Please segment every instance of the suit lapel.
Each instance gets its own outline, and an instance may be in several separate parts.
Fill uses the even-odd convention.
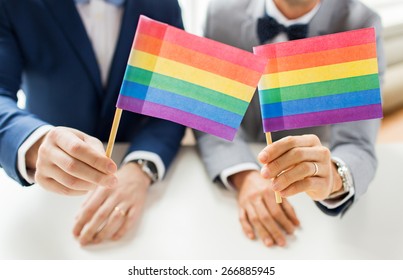
[[[61,28],[69,43],[83,64],[89,75],[97,90],[98,94],[102,95],[102,86],[100,72],[92,46],[80,17],[72,0],[43,0],[47,5],[54,17],[56,22]]]
[[[137,22],[140,15],[140,10],[137,5],[135,0],[127,0],[125,6],[124,13],[122,21],[120,34],[118,40],[109,73],[107,87],[106,91],[107,91],[105,104],[115,103],[118,95],[126,67],[128,58],[130,53],[134,36],[137,26]]]

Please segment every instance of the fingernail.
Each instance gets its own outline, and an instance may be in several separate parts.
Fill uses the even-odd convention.
[[[254,235],[250,233],[250,234],[247,235],[249,239],[253,240],[254,239]]]
[[[265,178],[269,178],[270,174],[269,175],[269,171],[267,167],[263,167],[261,171],[261,175]]]
[[[112,163],[110,163],[109,165],[108,163],[107,169],[109,173],[115,173],[116,171],[116,165]]]
[[[273,245],[273,241],[270,239],[268,238],[264,240],[264,244],[268,247],[271,247]]]
[[[265,163],[267,161],[268,157],[266,152],[261,152],[260,154],[259,152],[258,158],[261,163]]]

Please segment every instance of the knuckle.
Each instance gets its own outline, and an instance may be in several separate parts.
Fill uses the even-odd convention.
[[[41,185],[42,185],[43,180],[43,176],[42,176],[40,171],[39,173],[37,168],[37,172],[36,170],[34,177],[35,182]]]
[[[107,219],[109,215],[105,212],[103,211],[99,213],[97,219],[98,217],[98,219],[103,221]]]
[[[86,211],[81,214],[78,219],[81,221],[88,221],[92,218],[95,213],[95,209],[91,208],[87,209],[86,210]]]
[[[295,140],[294,137],[288,136],[284,138],[284,142],[289,146],[293,146],[295,144]]]
[[[304,155],[304,153],[302,149],[300,149],[296,148],[298,149],[293,149],[293,157],[296,158],[302,158]]]
[[[293,177],[288,173],[290,172],[285,172],[282,174],[277,179],[277,184],[275,185],[285,186],[283,185],[288,185],[289,181],[290,183],[292,179],[291,177]]]
[[[312,173],[312,165],[313,167],[312,163],[308,162],[303,162],[305,163],[301,165],[302,171],[304,174],[308,174]]]
[[[81,153],[82,149],[82,147],[81,143],[77,142],[78,141],[75,141],[71,142],[68,148],[68,151],[73,154],[77,154]]]
[[[115,211],[113,211],[117,213],[113,213],[109,218],[109,220],[113,223],[118,222],[121,218],[121,214],[120,214]]]
[[[302,188],[303,187],[308,187],[313,185],[314,181],[313,177],[309,177],[304,180],[300,182]]]
[[[100,185],[102,184],[104,180],[103,176],[99,174],[95,174],[93,179],[94,181],[94,183],[98,184],[96,185]]]
[[[326,159],[330,159],[331,155],[331,153],[329,149],[325,147],[322,147],[320,151],[321,154],[323,159],[328,160]]]
[[[60,135],[60,129],[58,128],[53,128],[55,129],[51,129],[48,133],[46,137],[50,140],[50,141],[55,142],[59,139]]]
[[[273,160],[269,166],[269,171],[270,169],[273,170],[274,172],[278,172],[281,171],[281,165],[279,161],[280,160],[274,160],[274,162]]]
[[[312,142],[316,145],[322,144],[321,143],[321,142],[318,136],[314,134],[310,134],[308,135],[307,135]]]
[[[268,213],[264,213],[260,215],[260,217],[261,221],[265,223],[269,222],[271,218],[269,214]]]
[[[43,157],[45,157],[49,154],[50,150],[48,146],[49,145],[45,145],[43,144],[39,146],[38,151],[38,160]]]
[[[68,187],[74,190],[78,190],[82,188],[82,181],[80,179],[76,178],[69,178],[67,184],[68,182]]]
[[[282,213],[278,208],[276,209],[272,209],[271,211],[271,215],[277,220],[281,217]]]
[[[71,159],[66,159],[63,165],[64,165],[66,171],[70,173],[76,171],[77,167],[77,162],[75,160]]]
[[[97,157],[95,157],[92,161],[92,166],[97,167],[101,165],[102,163],[102,162],[101,158]]]
[[[249,218],[252,224],[257,224],[259,221],[258,217],[254,215],[250,217]]]

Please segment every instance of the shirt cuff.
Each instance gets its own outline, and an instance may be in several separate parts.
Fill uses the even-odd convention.
[[[22,178],[23,178],[30,184],[34,184],[35,182],[34,178],[35,174],[35,170],[27,170],[26,165],[26,154],[27,152],[36,142],[53,128],[53,126],[49,125],[45,125],[36,129],[23,143],[19,148],[17,154],[17,168]]]
[[[124,159],[122,164],[125,164],[131,161],[141,159],[150,161],[155,164],[158,174],[158,181],[161,181],[165,174],[165,166],[159,155],[156,154],[156,153],[144,151],[136,151],[128,154]]]
[[[326,199],[318,202],[324,206],[329,209],[334,209],[339,207],[345,203],[352,197],[354,196],[355,192],[355,188],[353,187],[351,187],[348,193],[347,193],[340,198],[330,199]]]
[[[228,178],[233,175],[244,171],[253,170],[260,170],[259,166],[255,163],[243,163],[225,169],[220,173],[219,178],[225,187],[230,190],[235,190],[235,186],[231,183],[229,182]]]

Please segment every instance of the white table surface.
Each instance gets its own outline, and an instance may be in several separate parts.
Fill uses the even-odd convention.
[[[65,197],[45,191],[37,186],[21,188],[0,170],[0,259],[150,259],[192,259],[275,259],[279,260],[298,259],[403,259],[403,144],[378,145],[377,149],[380,162],[378,171],[368,193],[341,219],[324,215],[306,195],[298,195],[290,200],[294,206],[301,221],[302,225],[295,235],[288,238],[288,246],[284,248],[277,247],[268,249],[259,241],[251,241],[244,237],[238,219],[238,210],[234,193],[221,189],[209,181],[194,147],[185,146],[181,150],[164,182],[153,186],[148,197],[144,213],[136,228],[124,240],[82,248],[71,234],[75,215],[85,197]],[[261,148],[255,145],[256,152]]]

